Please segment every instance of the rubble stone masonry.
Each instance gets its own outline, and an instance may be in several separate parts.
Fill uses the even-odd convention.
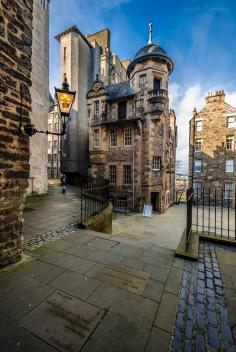
[[[30,94],[31,78],[31,56],[32,34],[32,22],[33,0],[0,0],[0,267],[21,260],[23,239],[22,236],[22,215],[25,193],[28,185],[29,169],[29,137],[22,135],[18,128],[22,115],[23,117],[23,123],[30,123],[31,98]]]

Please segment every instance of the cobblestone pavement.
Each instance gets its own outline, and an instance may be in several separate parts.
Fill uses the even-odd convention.
[[[36,236],[25,241],[24,242],[24,248],[25,250],[29,249],[32,250],[36,248],[40,247],[50,242],[64,237],[69,235],[73,233],[77,230],[76,227],[76,223],[72,224],[70,224],[54,230]]]
[[[198,262],[185,261],[180,287],[180,291],[177,311],[175,325],[172,338],[172,351],[223,351],[227,352],[236,351],[234,339],[232,335],[222,279],[216,253],[216,244],[205,242],[200,242],[199,249],[199,257]]]

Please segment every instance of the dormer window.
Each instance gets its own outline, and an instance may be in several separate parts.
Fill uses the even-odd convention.
[[[96,100],[94,103],[94,114],[95,116],[99,116],[99,100]]]

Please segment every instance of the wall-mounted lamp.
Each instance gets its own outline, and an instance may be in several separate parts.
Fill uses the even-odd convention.
[[[55,87],[55,93],[58,104],[59,112],[59,117],[62,122],[62,128],[60,133],[56,133],[48,131],[42,131],[37,129],[33,124],[29,124],[21,125],[20,129],[21,129],[22,133],[29,135],[27,136],[32,136],[36,133],[43,133],[53,135],[62,136],[66,134],[66,126],[67,124],[70,120],[70,114],[75,98],[76,92],[74,91],[70,91],[69,89],[69,85],[67,81],[66,74],[64,77],[64,81],[62,85],[62,89],[59,89]]]

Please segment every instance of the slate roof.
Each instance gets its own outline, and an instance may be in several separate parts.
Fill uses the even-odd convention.
[[[140,49],[136,54],[134,58],[134,60],[135,60],[142,57],[149,56],[159,56],[159,55],[163,56],[167,56],[167,54],[164,49],[163,49],[158,45],[153,44],[151,45],[147,45]]]
[[[125,82],[123,82],[111,85],[106,86],[105,88],[107,92],[108,96],[108,100],[115,100],[119,98],[128,97],[134,96],[136,94],[134,90],[130,85],[129,81]]]

